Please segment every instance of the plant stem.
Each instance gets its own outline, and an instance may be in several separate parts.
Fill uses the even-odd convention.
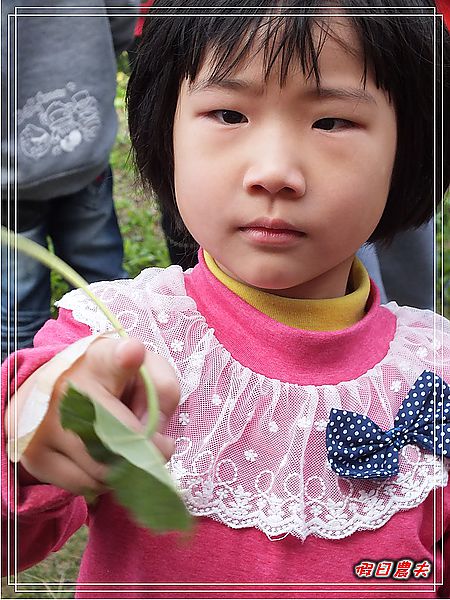
[[[75,270],[62,260],[35,242],[2,226],[1,229],[1,242],[11,248],[15,248],[40,262],[49,268],[57,272],[73,287],[82,289],[92,300],[112,324],[119,336],[123,338],[128,338],[128,335],[115,315],[110,310],[92,291],[87,281],[78,274]],[[146,435],[150,436],[156,431],[159,415],[159,410],[156,392],[152,381],[144,367],[140,366],[139,373],[143,380],[146,389],[148,405],[148,419],[146,427]]]

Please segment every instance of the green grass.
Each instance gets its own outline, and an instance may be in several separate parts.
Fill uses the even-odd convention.
[[[144,268],[151,266],[168,266],[169,259],[162,232],[160,228],[158,211],[151,201],[143,197],[135,180],[129,160],[129,145],[124,108],[124,98],[127,76],[122,70],[118,75],[118,90],[116,102],[120,125],[116,143],[111,156],[111,162],[114,174],[114,193],[116,207],[125,245],[125,267],[132,278]],[[6,578],[2,585],[2,598],[18,598],[73,598],[73,592],[63,582],[76,582],[80,559],[87,537],[86,527],[73,536],[62,549],[37,565],[19,574],[17,582],[20,586],[18,592],[14,592],[14,586],[7,585]],[[443,242],[443,261],[438,253],[438,263],[443,266],[444,277],[443,281],[444,297],[443,313],[450,319],[450,194],[444,204],[445,208],[438,217],[439,226],[442,220],[445,236],[438,235],[438,243]],[[53,298],[60,298],[68,288],[58,275],[52,274]],[[19,591],[26,586],[27,590],[34,589],[32,593]],[[441,285],[439,281],[437,292],[440,296]]]
[[[61,550],[51,555],[43,561],[35,566],[18,574],[16,581],[12,580],[9,585],[6,576],[2,583],[2,598],[9,598],[58,599],[74,597],[74,587],[77,577],[79,564],[87,539],[87,528],[83,526],[67,543]]]

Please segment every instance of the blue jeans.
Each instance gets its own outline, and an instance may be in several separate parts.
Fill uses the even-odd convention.
[[[122,278],[128,276],[122,267],[123,255],[123,244],[113,203],[111,169],[107,170],[89,185],[76,193],[46,201],[19,200],[18,205],[18,230],[21,234],[47,248],[48,238],[52,240],[55,254],[65,261],[76,270],[89,282]],[[25,255],[18,252],[16,263],[13,249],[9,253],[6,247],[2,247],[1,312],[2,360],[16,349],[32,346],[33,337],[50,316],[51,291],[49,270],[41,264]]]

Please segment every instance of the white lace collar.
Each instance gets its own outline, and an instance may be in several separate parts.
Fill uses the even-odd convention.
[[[396,512],[419,505],[434,487],[447,485],[447,468],[441,461],[409,444],[399,453],[399,476],[379,482],[342,479],[330,469],[326,454],[325,431],[331,409],[335,408],[365,414],[384,430],[392,428],[399,406],[424,369],[433,370],[448,381],[450,377],[450,341],[449,324],[432,313],[387,305],[397,318],[397,332],[387,355],[380,363],[358,378],[335,385],[301,386],[268,378],[239,364],[218,341],[191,299],[183,294],[183,274],[175,269],[164,270],[149,269],[133,282],[94,284],[95,290],[121,319],[131,335],[140,339],[151,349],[166,357],[174,366],[179,376],[182,392],[180,405],[167,429],[176,440],[176,451],[168,465],[192,514],[212,517],[233,528],[256,527],[271,537],[293,535],[302,539],[312,535],[338,540],[357,531],[379,528]],[[76,319],[90,326],[93,332],[109,328],[91,302],[82,293],[75,291],[65,296],[58,306],[72,310]]]

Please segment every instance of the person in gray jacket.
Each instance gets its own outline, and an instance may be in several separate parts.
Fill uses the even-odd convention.
[[[116,89],[117,55],[132,42],[136,16],[131,11],[117,8],[127,5],[124,1],[91,1],[87,10],[83,1],[39,2],[39,8],[22,8],[27,3],[2,0],[2,167],[1,178],[2,200],[2,223],[46,247],[50,238],[55,252],[90,282],[125,277],[122,266],[123,244],[114,209],[109,155],[117,133],[117,121],[114,103]],[[20,253],[15,261],[14,252],[2,247],[2,304],[1,309],[2,359],[16,348],[31,347],[34,335],[50,315],[50,273],[45,267]],[[129,1],[131,7],[139,4]]]

